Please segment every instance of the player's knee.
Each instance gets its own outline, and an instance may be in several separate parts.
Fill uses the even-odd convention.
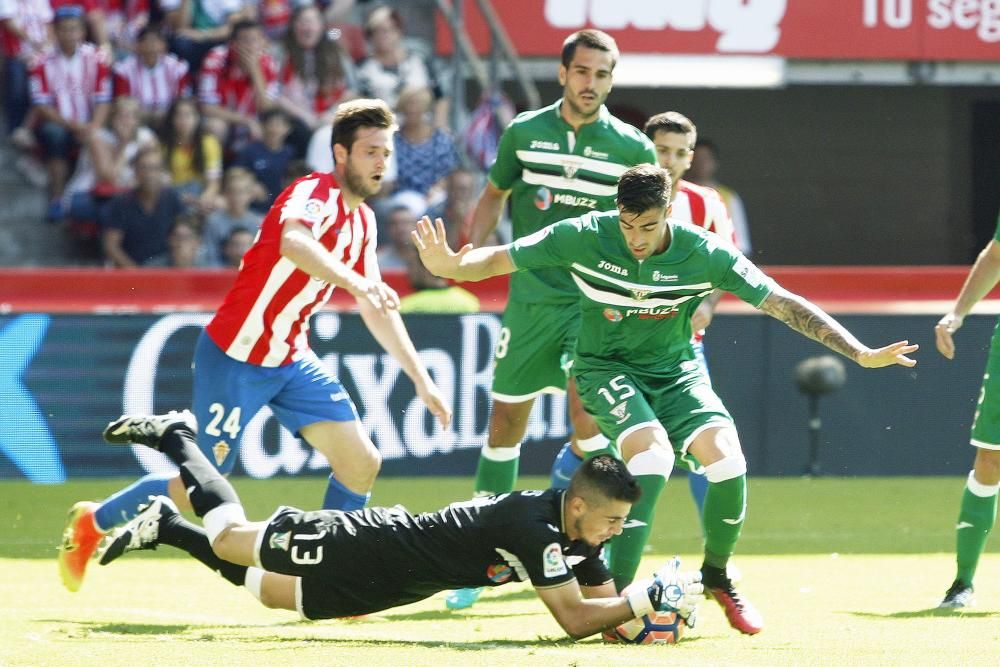
[[[283,595],[272,587],[268,586],[262,586],[260,592],[259,600],[262,605],[268,608],[275,609],[284,608],[284,600]]]
[[[994,450],[980,449],[977,453],[974,466],[974,474],[976,479],[981,483],[987,485],[994,485],[1000,482],[1000,450]]]
[[[629,472],[633,475],[660,475],[668,479],[674,467],[675,453],[668,447],[664,447],[658,443],[654,443],[646,449],[637,453],[628,460],[627,467]]]
[[[746,460],[741,451],[728,455],[704,468],[706,477],[710,483],[717,483],[740,477],[746,474],[747,470]]]
[[[225,560],[231,561],[233,550],[233,526],[226,526],[216,537],[210,544],[215,555]]]
[[[490,418],[488,445],[492,447],[512,447],[519,443],[523,438],[527,423],[527,417],[518,406],[501,402],[494,402]]]
[[[380,470],[382,463],[382,456],[378,449],[373,446],[367,448],[352,461],[351,471],[349,476],[353,478],[351,481],[356,485],[366,485],[370,488],[373,484]]]

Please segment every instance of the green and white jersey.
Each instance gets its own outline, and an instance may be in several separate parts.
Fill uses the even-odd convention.
[[[512,244],[508,253],[518,270],[551,267],[567,267],[578,290],[582,318],[577,341],[574,371],[625,366],[654,372],[694,358],[691,346],[691,316],[700,302],[716,288],[729,291],[757,308],[776,286],[774,282],[732,246],[714,234],[687,223],[672,219],[668,220],[671,239],[666,251],[639,262],[629,251],[619,226],[618,210],[561,221]]]
[[[615,117],[602,105],[597,121],[581,126],[577,133],[560,115],[561,99],[550,106],[518,115],[505,130],[499,143],[497,157],[489,172],[489,180],[497,189],[510,190],[511,212],[514,239],[525,237],[555,222],[587,213],[615,208],[618,178],[629,167],[644,163],[657,164],[654,146],[642,132]],[[576,300],[576,290],[566,270],[551,268],[516,274],[510,278],[510,299],[528,303],[571,302]]]

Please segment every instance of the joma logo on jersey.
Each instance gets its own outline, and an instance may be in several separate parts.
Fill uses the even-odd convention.
[[[541,149],[557,151],[561,149],[559,143],[555,142],[539,140],[532,140],[530,144],[529,149]]]
[[[567,194],[556,194],[553,199],[554,203],[575,207],[584,207],[590,209],[597,209],[597,199]]]
[[[678,280],[678,274],[666,274],[656,269],[652,274],[652,279],[655,281],[665,282],[676,281]]]
[[[598,268],[609,271],[618,275],[624,276],[628,276],[629,273],[628,270],[603,260],[599,262]]]

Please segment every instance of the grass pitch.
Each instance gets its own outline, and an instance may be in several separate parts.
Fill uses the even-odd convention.
[[[80,593],[68,593],[60,585],[53,556],[66,509],[78,498],[99,498],[119,487],[124,480],[75,482],[55,487],[0,483],[0,665],[226,665],[261,664],[398,666],[405,665],[597,665],[710,664],[787,665],[817,664],[994,665],[1000,652],[1000,558],[995,537],[977,576],[979,606],[958,615],[933,609],[953,576],[953,528],[962,481],[956,478],[817,479],[752,479],[749,518],[736,560],[745,577],[741,588],[766,616],[766,630],[752,638],[731,631],[714,602],[703,605],[698,626],[674,647],[605,645],[593,638],[577,643],[567,640],[529,587],[518,583],[486,592],[478,605],[460,614],[444,611],[442,596],[354,621],[300,622],[293,613],[263,609],[245,590],[231,586],[196,563],[169,550],[131,555],[106,569],[93,565]],[[695,513],[682,480],[677,478],[662,498],[652,549],[642,567],[648,571],[678,551],[691,568],[700,563]],[[414,510],[432,509],[469,493],[468,479],[386,479],[377,483],[375,504],[403,503]],[[321,478],[261,481],[235,480],[252,518],[264,517],[279,503],[313,507],[323,493]],[[542,480],[526,478],[521,486],[543,485]]]

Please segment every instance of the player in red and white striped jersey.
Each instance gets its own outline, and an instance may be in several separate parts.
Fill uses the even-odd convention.
[[[188,64],[176,56],[167,52],[167,40],[157,26],[146,26],[139,33],[136,45],[136,54],[128,57],[114,66],[113,71],[114,96],[131,96],[139,100],[146,124],[158,124],[174,100],[191,94],[191,88]]]
[[[94,129],[102,126],[107,118],[112,92],[109,66],[103,52],[91,43],[84,43],[83,11],[78,6],[59,7],[55,14],[54,28],[57,48],[45,56],[32,70],[30,81],[32,102],[38,108],[42,123],[38,130],[39,140],[42,145],[49,174],[50,195],[55,201],[61,196],[67,179],[70,153],[85,142]],[[58,213],[50,211],[50,217],[59,217]]]
[[[382,461],[343,385],[310,348],[307,339],[309,317],[325,303],[336,286],[354,295],[367,328],[413,381],[417,394],[445,429],[451,421],[451,410],[421,361],[398,312],[398,295],[381,280],[375,256],[375,219],[363,200],[379,191],[392,143],[395,116],[382,100],[361,99],[342,104],[335,117],[333,135],[334,173],[313,173],[293,182],[279,197],[264,220],[256,241],[245,255],[235,283],[197,343],[194,358],[194,410],[198,425],[198,446],[223,473],[228,473],[235,463],[245,427],[265,404],[285,427],[323,454],[332,466],[323,508],[349,510],[363,508]],[[70,590],[77,590],[101,535],[123,521],[131,519],[150,495],[170,495],[178,504],[189,505],[180,477],[151,474],[99,504],[78,503],[69,517],[59,558],[64,582]]]

